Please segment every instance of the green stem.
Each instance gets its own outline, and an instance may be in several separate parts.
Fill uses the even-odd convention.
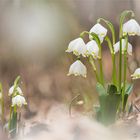
[[[119,91],[121,95],[121,89],[122,75],[122,38],[120,38],[120,46],[119,59]]]
[[[124,78],[123,81],[124,79],[123,84],[122,99],[122,108],[124,112],[125,108],[124,101],[125,92],[126,82],[127,68],[127,55],[128,41],[128,37],[127,36],[125,37],[126,43],[126,47],[124,51]]]
[[[11,128],[11,123],[12,113],[12,109],[13,109],[11,105],[10,110],[9,122],[8,127],[10,131]]]
[[[116,67],[115,54],[112,54],[113,67],[113,68],[112,72],[113,70],[112,74],[112,78],[113,84],[117,86],[117,79],[116,74],[117,76],[116,71]]]
[[[97,70],[93,59],[91,55],[89,58],[89,61],[92,67],[96,77],[96,79],[99,83],[100,82],[99,77],[97,73]]]
[[[2,113],[1,117],[2,121],[2,125],[4,126],[4,100],[3,93],[2,93],[1,106]]]
[[[104,79],[103,74],[102,61],[102,48],[100,44],[99,47],[99,59],[100,73],[100,80],[102,85],[104,86]]]
[[[115,62],[116,64],[115,59],[114,49],[112,44],[108,36],[106,36],[105,39],[107,41],[108,45],[109,48],[111,53],[113,66],[112,73],[112,80],[113,84],[117,86],[117,82],[116,73],[116,66]]]

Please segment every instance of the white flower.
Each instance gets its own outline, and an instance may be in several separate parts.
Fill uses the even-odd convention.
[[[72,75],[79,76],[80,76],[80,75],[84,77],[86,77],[87,71],[87,69],[85,65],[79,60],[76,61],[70,66],[68,76],[74,74]]]
[[[115,44],[114,45],[114,53],[117,53],[120,49],[120,41],[119,41]],[[126,47],[126,40],[124,39],[122,39],[122,53],[123,55]],[[132,46],[129,42],[128,44],[127,51],[129,55],[132,55]]]
[[[0,92],[0,101],[2,98],[2,92]]]
[[[128,35],[132,36],[136,35],[140,35],[140,26],[137,22],[136,20],[132,19],[123,24],[123,33],[124,35],[128,33]]]
[[[103,42],[103,40],[107,33],[107,29],[100,24],[99,23],[95,24],[90,30],[90,33],[94,33],[98,35],[99,38],[101,43]],[[90,36],[90,40],[92,38],[90,34],[89,38]]]
[[[131,75],[132,79],[136,79],[140,78],[140,68],[137,68],[133,74]]]
[[[91,40],[93,41],[89,41],[86,45],[86,54],[87,56],[92,55],[94,59],[98,59],[97,58],[99,55],[99,48],[96,42],[97,41]]]
[[[9,90],[9,94],[8,95],[10,96],[14,93],[14,84]],[[23,95],[23,93],[20,87],[17,87],[15,90],[17,92],[19,93],[17,94]]]
[[[18,105],[16,106],[21,107],[23,106],[21,105],[27,105],[27,103],[24,97],[20,95],[18,95],[12,98],[12,106]]]
[[[85,48],[85,43],[82,38],[78,38],[74,40],[69,43],[68,48],[66,51],[67,52],[69,52],[67,53],[73,52],[73,54],[75,54],[77,56],[81,55],[81,53],[82,55]]]

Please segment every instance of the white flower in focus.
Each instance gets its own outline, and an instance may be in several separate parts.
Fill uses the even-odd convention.
[[[92,55],[94,59],[98,59],[97,58],[99,55],[99,48],[96,42],[97,41],[91,40],[93,41],[89,41],[86,45],[86,54],[87,56]]]
[[[126,35],[127,34],[131,36],[138,35],[140,35],[140,26],[137,22],[136,20],[132,19],[130,19],[130,20],[123,24],[123,34]]]
[[[133,74],[131,75],[132,79],[136,79],[140,78],[140,68],[137,68]]]
[[[9,90],[9,94],[8,95],[10,96],[14,93],[14,84]],[[18,92],[18,94],[23,95],[23,93],[20,87],[17,87],[16,90],[15,88],[16,92]]]
[[[117,53],[120,49],[120,41],[119,41],[115,44],[114,45],[114,53]],[[123,55],[126,47],[126,40],[124,39],[122,39],[122,53]],[[129,42],[128,44],[127,51],[129,55],[132,55],[132,46]]]
[[[86,77],[87,71],[87,69],[85,65],[79,60],[76,61],[70,66],[68,76],[74,74],[72,75],[79,76],[80,76],[80,75],[84,77]]]
[[[95,24],[90,30],[90,33],[94,33],[98,35],[99,38],[101,43],[103,42],[103,40],[107,33],[107,29],[100,24],[99,23]],[[91,39],[92,38],[90,34],[89,38]]]
[[[24,97],[20,95],[18,95],[12,98],[12,106],[18,105],[16,106],[21,107],[23,106],[21,105],[27,105],[27,103]]]
[[[69,52],[67,53],[73,52],[73,54],[75,54],[77,56],[81,55],[81,53],[82,55],[85,48],[85,43],[82,38],[78,38],[74,40],[69,43],[68,48],[66,51],[67,52]]]

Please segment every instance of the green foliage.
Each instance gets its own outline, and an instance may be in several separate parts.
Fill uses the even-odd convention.
[[[121,94],[118,94],[117,89],[118,88],[114,85],[108,85],[108,87],[107,92],[103,87],[102,85],[98,83],[96,87],[97,90],[99,94],[99,99],[100,107],[97,111],[97,116],[96,116],[98,121],[106,125],[108,125],[114,122],[116,118],[116,113],[117,115],[118,108],[121,98]]]
[[[124,109],[125,109],[129,95],[130,95],[133,88],[133,84],[128,84],[126,87],[124,98]]]
[[[16,111],[12,111],[11,118],[9,124],[10,122],[9,130],[11,138],[14,138],[16,136],[17,130],[17,112]]]

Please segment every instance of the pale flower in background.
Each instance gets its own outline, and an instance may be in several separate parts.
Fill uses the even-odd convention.
[[[23,93],[20,87],[17,87],[15,90],[14,88],[14,84],[9,90],[9,94],[7,95],[11,96],[14,92],[14,90],[17,92],[19,93],[17,94],[23,95]]]
[[[140,68],[137,68],[133,74],[131,75],[132,79],[139,79],[140,77]]]
[[[68,76],[74,74],[72,75],[79,76],[80,76],[80,75],[84,77],[86,77],[87,71],[87,69],[85,65],[79,60],[76,61],[70,66]]]
[[[74,53],[72,54],[75,54],[77,56],[81,55],[81,53],[82,55],[85,48],[85,43],[82,38],[78,37],[80,38],[78,38],[74,40],[69,43],[68,47],[69,48],[65,51],[69,53],[72,52]]]
[[[95,24],[90,30],[90,33],[94,33],[98,35],[99,38],[101,43],[103,42],[103,40],[107,33],[107,29],[100,24],[99,23]],[[89,38],[92,39],[92,37],[90,34]]]
[[[87,56],[92,55],[94,59],[97,59],[99,55],[99,48],[96,42],[97,41],[91,40],[93,41],[89,41],[86,45],[86,54]]]
[[[131,36],[138,35],[140,36],[140,26],[136,20],[132,19],[130,19],[130,20],[123,24],[123,34],[126,35],[127,34]]]
[[[0,101],[2,98],[2,92],[0,92]]]
[[[114,45],[114,53],[117,53],[120,49],[120,41],[119,41],[115,44]],[[126,47],[126,40],[124,39],[122,39],[122,53],[123,55]],[[132,46],[129,42],[128,45],[127,51],[129,55],[132,55]]]
[[[16,95],[16,96],[12,98],[12,106],[18,105],[16,106],[21,107],[23,106],[21,105],[27,105],[27,103],[24,97],[20,95]]]

